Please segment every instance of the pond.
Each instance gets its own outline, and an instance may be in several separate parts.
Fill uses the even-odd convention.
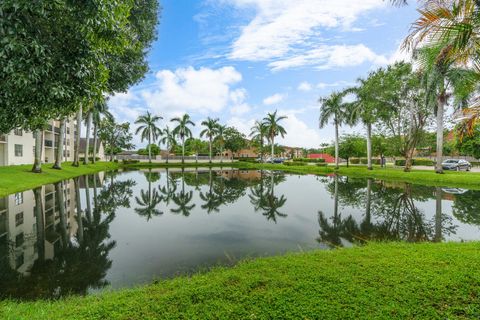
[[[0,198],[0,298],[28,299],[57,298],[72,294],[84,295],[102,290],[129,287],[183,274],[205,270],[216,265],[229,265],[246,258],[317,249],[326,249],[342,246],[360,245],[371,240],[448,241],[480,240],[480,191],[433,187],[336,176],[295,175],[282,172],[198,169],[158,169],[143,171],[109,172],[81,177]]]

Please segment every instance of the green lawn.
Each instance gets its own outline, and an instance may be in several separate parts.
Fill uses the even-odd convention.
[[[17,303],[13,302],[0,302],[0,318],[6,319],[327,319],[480,319],[480,243],[414,244],[391,243],[387,244],[372,244],[362,247],[292,254],[243,262],[232,268],[216,268],[209,272],[188,277],[181,277],[138,288],[118,291],[83,298],[79,297],[53,302],[47,301]]]
[[[72,167],[70,163],[64,163],[62,166],[63,170],[57,170],[51,169],[52,164],[46,164],[42,166],[43,172],[40,174],[35,174],[31,172],[32,165],[8,166],[0,167],[0,197],[13,193],[30,189],[46,184],[52,183],[82,175],[89,174],[106,170],[111,170],[119,168],[119,163],[103,162],[99,162],[95,164],[86,165],[80,165],[80,167]]]

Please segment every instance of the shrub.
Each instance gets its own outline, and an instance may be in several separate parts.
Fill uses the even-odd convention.
[[[282,163],[287,166],[305,166],[308,164],[305,162],[293,162],[289,161],[287,162],[287,161]]]
[[[351,164],[359,164],[360,163],[360,159],[358,158],[352,158],[350,161]]]
[[[405,166],[406,162],[406,160],[404,159],[396,159],[395,162],[395,166]]]
[[[123,162],[121,163],[126,164],[135,164],[140,162],[139,160],[125,159],[121,161]]]
[[[294,158],[293,161],[295,162],[299,162],[316,163],[324,163],[325,161],[325,159],[321,158],[314,159],[306,158]]]
[[[81,162],[83,162],[85,159],[85,157],[80,157],[79,160]],[[93,161],[93,157],[90,157],[88,158],[91,163]],[[100,159],[101,158],[97,157],[96,156],[95,161],[99,161]]]
[[[433,166],[435,162],[429,159],[419,158],[413,160],[413,165],[431,166]]]
[[[327,165],[327,163],[323,163],[325,162],[321,163],[316,163],[316,166],[322,167],[326,167]]]

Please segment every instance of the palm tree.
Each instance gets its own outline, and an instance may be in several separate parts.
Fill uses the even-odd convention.
[[[176,127],[174,128],[172,132],[174,136],[179,136],[182,142],[182,164],[184,164],[185,148],[185,139],[191,137],[192,133],[189,127],[189,125],[194,126],[196,125],[190,120],[190,116],[187,114],[185,114],[181,117],[175,117],[169,121],[178,123]]]
[[[83,110],[81,102],[80,104],[78,112],[77,110],[76,121],[75,139],[74,142],[74,159],[72,165],[73,166],[78,167],[79,165],[79,154],[80,140],[81,134],[82,120]]]
[[[92,109],[91,110],[92,114],[93,130],[93,148],[92,163],[95,163],[96,161],[98,137],[98,128],[100,124],[102,117],[103,116],[109,118],[113,118],[112,114],[108,111],[108,106],[105,99],[103,99],[103,100],[95,102]]]
[[[335,166],[337,170],[339,167],[339,126],[345,121],[346,117],[346,104],[342,101],[346,94],[345,92],[334,92],[329,96],[318,99],[321,104],[319,122],[320,129],[326,126],[331,118],[333,118],[333,122],[335,129]]]
[[[135,124],[142,124],[136,129],[136,134],[141,133],[141,141],[148,140],[148,151],[149,163],[151,163],[151,146],[152,140],[156,141],[162,133],[161,129],[157,127],[156,123],[163,118],[160,116],[155,116],[151,114],[148,110],[145,115],[139,116],[135,122]]]
[[[218,144],[220,148],[220,162],[223,163],[223,156],[225,141],[225,130],[228,128],[224,125],[218,125],[216,135],[215,140]]]
[[[60,121],[60,129],[57,149],[55,155],[55,162],[52,168],[54,169],[61,170],[61,166],[63,157],[64,147],[64,143],[66,124],[66,120],[67,119],[63,118]]]
[[[92,110],[94,106],[92,105],[87,111],[85,122],[86,122],[86,141],[85,148],[84,160],[83,162],[85,166],[89,163],[89,159],[90,141],[91,128],[93,115]]]
[[[251,129],[250,137],[253,139],[258,141],[260,145],[260,159],[263,163],[263,148],[264,138],[266,137],[267,133],[267,132],[265,124],[260,121],[255,121],[254,125]]]
[[[182,215],[187,217],[190,215],[190,211],[197,205],[195,204],[194,204],[189,205],[193,198],[193,192],[191,191],[186,192],[185,189],[185,183],[184,168],[182,168],[182,187],[181,191],[177,194],[174,195],[172,199],[173,201],[177,206],[177,208],[169,210],[173,213],[177,214],[181,213]]]
[[[436,46],[426,46],[416,52],[416,58],[424,70],[424,81],[426,89],[428,101],[435,101],[436,124],[437,128],[436,133],[437,137],[436,142],[436,162],[435,171],[438,173],[443,173],[442,163],[443,158],[444,113],[448,101],[452,96],[457,104],[461,106],[474,90],[478,80],[479,74],[473,71],[456,67],[452,61],[447,58],[449,54],[450,46],[438,45]]]
[[[200,136],[201,137],[205,136],[208,137],[209,141],[209,163],[212,163],[212,142],[218,131],[219,123],[218,124],[219,119],[213,119],[209,117],[204,121],[200,124],[206,127],[205,128],[205,129],[201,131]]]
[[[263,119],[263,123],[265,127],[266,133],[267,131],[267,136],[271,144],[271,161],[273,161],[274,155],[274,141],[275,137],[279,135],[283,138],[286,133],[286,132],[285,128],[280,125],[279,123],[282,119],[283,120],[288,118],[285,116],[277,116],[277,109],[276,111],[272,113],[268,113],[266,117]]]
[[[147,221],[151,219],[154,216],[162,215],[164,213],[156,207],[162,202],[162,198],[159,194],[156,188],[152,190],[152,183],[158,181],[160,178],[160,174],[149,169],[149,171],[145,174],[148,184],[148,191],[141,190],[140,198],[135,196],[136,203],[141,207],[135,209],[136,213],[147,218]]]
[[[176,144],[175,136],[168,126],[166,126],[166,127],[163,131],[161,136],[160,143],[166,145],[167,157],[166,162],[168,165],[170,149],[174,144]]]

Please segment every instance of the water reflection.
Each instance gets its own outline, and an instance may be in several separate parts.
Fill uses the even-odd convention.
[[[0,298],[10,297],[20,299],[57,298],[71,294],[83,295],[110,285],[115,288],[148,282],[157,277],[167,277],[183,272],[240,259],[244,257],[276,254],[291,250],[346,246],[374,241],[437,241],[471,239],[480,239],[480,191],[432,187],[335,176],[324,177],[291,175],[268,171],[217,170],[207,169],[155,169],[122,173],[117,172],[81,177],[9,196],[0,200]]]
[[[452,218],[442,211],[443,192],[441,188],[434,188],[402,183],[394,184],[381,181],[352,179],[335,176],[326,188],[333,198],[334,204],[333,215],[327,215],[319,210],[318,219],[320,228],[318,240],[331,246],[340,246],[355,243],[362,243],[373,240],[380,241],[407,241],[411,242],[426,241],[441,241],[456,232],[457,226],[452,223]],[[428,219],[419,204],[435,198],[435,215],[432,219]],[[352,207],[365,210],[360,222],[351,215],[342,216],[341,209]],[[465,200],[461,198],[454,197],[454,208]]]
[[[0,298],[31,299],[43,298],[50,299],[72,294],[83,295],[92,289],[102,288],[108,284],[104,279],[113,262],[108,257],[109,253],[115,246],[115,241],[110,240],[109,227],[115,216],[115,212],[120,203],[114,199],[117,194],[108,191],[117,188],[114,182],[98,190],[97,186],[102,186],[103,176],[87,176],[42,187],[29,192],[22,192],[2,199],[0,210],[2,221],[0,245],[0,282]],[[93,211],[90,190],[90,182],[93,182],[95,197]],[[82,211],[81,190],[84,189],[86,208]]]

